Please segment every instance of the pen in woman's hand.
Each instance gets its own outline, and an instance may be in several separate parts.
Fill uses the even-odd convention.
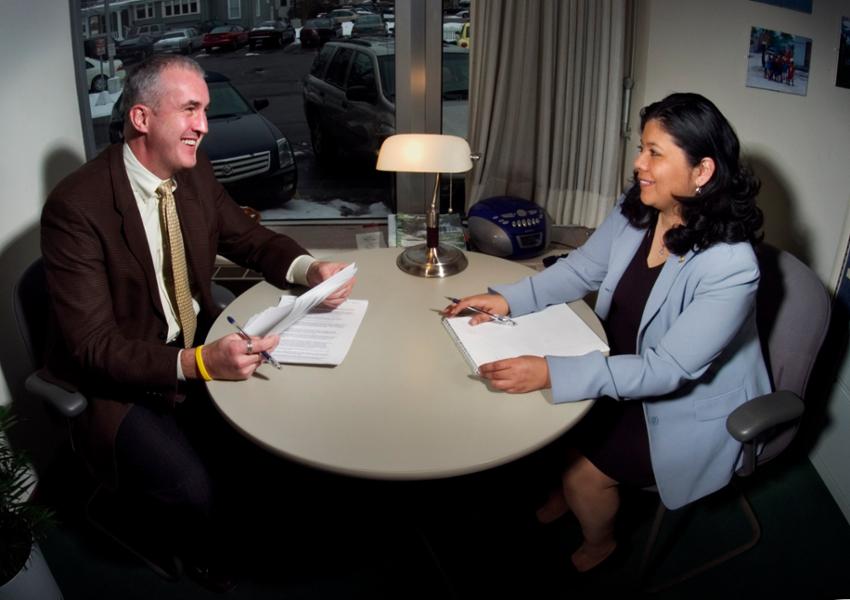
[[[246,340],[250,342],[250,337],[232,316],[227,316],[227,321],[236,328],[241,337]],[[280,363],[274,359],[270,353],[266,351],[261,351],[260,353],[263,358],[269,363],[277,369],[281,369]]]
[[[464,309],[474,312],[486,315],[492,319],[500,323],[515,326],[516,322],[508,317],[492,313],[488,311],[471,306],[468,306]],[[445,297],[456,305],[462,301],[459,298],[449,297]]]

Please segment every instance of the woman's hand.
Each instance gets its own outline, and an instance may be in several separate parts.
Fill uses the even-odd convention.
[[[493,388],[510,393],[522,393],[550,388],[551,384],[547,360],[541,357],[527,355],[513,358],[500,360],[484,364],[479,367],[479,375],[488,381]]]
[[[508,303],[504,297],[499,294],[483,294],[463,298],[457,303],[452,304],[446,307],[442,312],[443,316],[448,317],[456,316],[469,307],[473,307],[497,315],[504,316],[508,316],[510,311]],[[469,321],[471,325],[487,322],[492,320],[489,316],[482,314],[474,314]]]

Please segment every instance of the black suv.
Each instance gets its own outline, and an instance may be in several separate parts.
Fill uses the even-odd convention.
[[[395,133],[395,65],[394,40],[385,38],[364,39],[341,42],[328,42],[316,57],[309,73],[303,81],[303,97],[306,120],[310,129],[312,145],[318,159],[327,163],[338,151],[375,159],[384,139]],[[469,50],[455,46],[443,46],[443,133],[466,137],[468,113]]]

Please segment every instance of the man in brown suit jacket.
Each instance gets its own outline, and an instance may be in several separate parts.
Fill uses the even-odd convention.
[[[206,372],[197,363],[193,347],[202,340],[219,311],[213,301],[210,285],[217,253],[261,273],[279,288],[294,283],[315,285],[346,265],[315,260],[292,239],[268,230],[246,216],[215,179],[209,160],[196,154],[207,128],[205,111],[210,99],[200,66],[186,57],[156,56],[139,66],[124,86],[125,144],[113,145],[58,184],[46,202],[42,216],[42,250],[56,328],[48,366],[54,376],[82,390],[90,399],[89,407],[74,425],[75,440],[101,477],[124,493],[162,508],[185,530],[177,533],[179,547],[203,570],[210,565],[208,527],[214,513],[213,484],[203,452],[203,432],[217,416],[199,381],[203,373],[213,379],[246,379],[261,365],[261,351],[274,349],[279,337],[253,338],[248,343],[235,332],[204,346],[199,353]],[[155,192],[162,184],[171,184],[176,202],[197,321],[196,338],[185,345],[176,306],[163,274],[164,227],[160,222]],[[327,299],[330,306],[338,305],[350,294],[349,284]]]

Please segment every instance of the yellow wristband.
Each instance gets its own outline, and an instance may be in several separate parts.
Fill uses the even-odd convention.
[[[195,348],[195,356],[197,368],[200,374],[204,381],[210,381],[213,379],[207,370],[203,361],[202,354],[202,348],[205,346],[201,345]]]

